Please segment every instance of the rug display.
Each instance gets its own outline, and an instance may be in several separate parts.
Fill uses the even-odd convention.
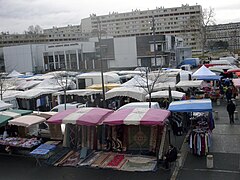
[[[77,151],[78,152],[70,151],[64,158],[57,163],[56,162],[56,166],[69,166],[76,167],[78,164],[80,160],[80,153]]]
[[[156,158],[148,157],[141,157],[133,156],[130,156],[126,157],[126,163],[122,166],[120,170],[127,171],[133,171],[131,172],[138,171],[144,172],[147,171],[155,171],[157,167],[157,162]]]

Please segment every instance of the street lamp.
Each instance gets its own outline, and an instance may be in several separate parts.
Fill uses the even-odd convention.
[[[154,58],[155,68],[157,68],[157,64],[156,49],[156,36],[155,29],[156,31],[155,26],[155,20],[153,15],[152,17],[152,21],[151,24],[152,22],[152,27],[149,29],[151,29],[153,33],[152,32],[153,37],[154,49]]]
[[[98,16],[97,20],[98,22],[98,34],[99,50],[100,62],[101,76],[102,86],[103,102],[103,108],[106,108],[105,92],[104,78],[103,69],[102,55],[102,51],[101,44],[102,46],[101,41],[101,33],[102,33],[100,21]]]

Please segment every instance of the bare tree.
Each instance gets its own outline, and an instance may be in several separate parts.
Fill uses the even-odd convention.
[[[65,111],[67,107],[66,108],[67,99],[66,92],[71,84],[72,83],[73,83],[69,76],[69,72],[65,71],[61,71],[59,72],[54,72],[53,75],[56,82],[56,85],[60,86],[62,91],[64,92],[64,103],[65,107],[64,105]]]
[[[214,9],[210,7],[208,8],[210,9],[204,9],[201,14],[200,16],[193,15],[188,18],[185,22],[182,23],[184,24],[183,27],[184,31],[183,36],[187,36],[190,34],[187,32],[195,32],[193,35],[193,37],[187,37],[190,38],[194,38],[196,43],[199,44],[200,47],[202,52],[202,56],[204,56],[207,44],[207,36],[208,32],[207,30],[207,26],[216,24],[215,23],[214,15],[215,17]]]
[[[29,26],[27,31],[24,32],[27,34],[42,34],[42,29],[39,25],[33,26],[35,25],[31,25]]]

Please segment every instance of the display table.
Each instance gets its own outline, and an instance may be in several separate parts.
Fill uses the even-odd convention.
[[[55,152],[52,150],[55,150],[57,146],[60,142],[61,141],[49,141],[44,144],[42,144],[32,151],[31,150],[30,155],[32,155],[36,160],[36,164],[37,166],[41,166],[42,165],[41,160],[46,160]]]
[[[30,149],[34,147],[35,146],[39,145],[42,142],[39,140],[36,139],[38,138],[29,138],[31,139],[26,138],[14,137],[9,137],[4,139],[0,137],[0,145],[2,145],[14,147],[28,148]]]

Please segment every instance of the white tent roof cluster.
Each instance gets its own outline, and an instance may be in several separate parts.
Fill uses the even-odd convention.
[[[192,76],[196,78],[201,77],[216,76],[216,73],[213,72],[203,65],[202,64],[201,68],[200,68],[195,72],[194,72]]]

